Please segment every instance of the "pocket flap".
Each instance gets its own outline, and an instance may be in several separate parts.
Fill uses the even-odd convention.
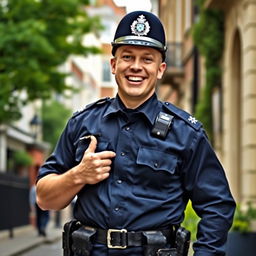
[[[138,152],[137,160],[137,164],[140,165],[145,165],[150,167],[156,171],[167,171],[173,174],[175,171],[177,164],[177,158],[175,155],[169,154],[168,153],[152,149],[146,148],[140,148]]]

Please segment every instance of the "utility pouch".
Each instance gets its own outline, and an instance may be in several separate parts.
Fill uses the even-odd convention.
[[[62,234],[62,240],[63,256],[72,256],[74,255],[72,249],[72,243],[71,234],[80,227],[81,227],[81,223],[80,222],[76,220],[72,220],[72,221],[65,223],[64,228],[64,230]]]
[[[144,245],[144,256],[155,256],[158,250],[166,245],[167,241],[165,236],[163,235],[161,231],[144,231],[143,234],[146,239],[146,245]]]
[[[190,243],[190,239],[191,233],[183,227],[179,227],[176,233],[176,242],[175,240],[177,251],[177,255],[180,256],[187,256],[188,254]]]
[[[89,227],[81,226],[83,227],[81,227],[73,232],[71,236],[72,236],[72,250],[75,255],[89,256],[91,252],[93,246],[92,242],[92,238],[95,234],[96,233],[96,229]]]
[[[159,249],[156,254],[158,256],[178,256],[177,253],[177,252],[176,248],[168,248],[164,249]]]

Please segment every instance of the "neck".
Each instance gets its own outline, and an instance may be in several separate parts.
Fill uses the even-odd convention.
[[[153,94],[142,100],[140,98],[136,98],[134,97],[130,98],[124,97],[118,93],[118,95],[124,105],[127,109],[135,109],[142,105],[145,102],[150,98],[151,98]]]
[[[120,98],[124,105],[127,109],[134,109],[138,108],[142,103],[143,105],[143,102],[138,102],[132,101],[134,102],[128,101],[127,100],[120,97]]]

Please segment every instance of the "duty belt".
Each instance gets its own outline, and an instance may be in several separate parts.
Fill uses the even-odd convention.
[[[147,231],[128,231],[125,229],[110,229],[106,230],[82,225],[78,220],[71,220],[64,225],[63,236],[63,256],[80,255],[89,256],[93,248],[93,243],[104,244],[109,248],[120,249],[124,249],[128,247],[137,247],[135,246],[143,247],[143,251],[144,255],[173,255],[188,255],[190,236],[190,232],[184,228],[177,225],[173,225],[166,229]]]
[[[170,229],[166,230],[146,231],[128,231],[125,229],[110,229],[106,230],[100,229],[95,229],[97,230],[95,236],[93,240],[96,243],[104,244],[109,248],[120,249],[124,249],[128,247],[135,247],[142,246],[146,244],[147,244],[147,237],[150,236],[156,236],[160,234],[166,238],[166,243],[168,243],[172,244],[174,240],[175,237],[174,226],[171,226]]]

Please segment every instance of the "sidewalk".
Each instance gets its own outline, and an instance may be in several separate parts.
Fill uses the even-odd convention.
[[[47,237],[45,237],[37,236],[37,232],[35,228],[31,225],[26,226],[21,228],[14,229],[14,237],[10,238],[6,235],[1,234],[0,239],[0,255],[3,256],[15,256],[32,248],[44,243],[52,243],[60,239],[61,239],[62,233],[62,228],[55,228],[53,223],[50,222],[47,228]]]

